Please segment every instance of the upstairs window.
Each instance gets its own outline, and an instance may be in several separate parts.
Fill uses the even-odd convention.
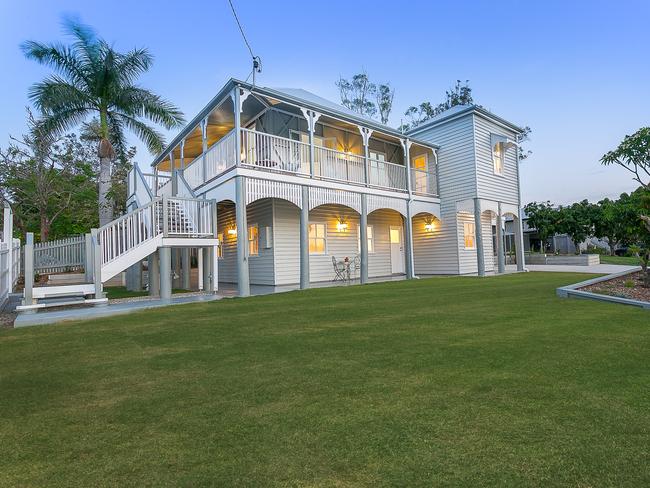
[[[464,222],[464,245],[465,249],[475,249],[476,245],[475,238],[475,224],[472,222]]]

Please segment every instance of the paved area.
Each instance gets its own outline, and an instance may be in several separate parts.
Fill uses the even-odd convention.
[[[618,273],[638,269],[641,267],[637,266],[615,265],[609,264],[599,264],[597,265],[587,266],[565,265],[528,265],[527,267],[529,271],[560,272],[589,273],[608,274]]]

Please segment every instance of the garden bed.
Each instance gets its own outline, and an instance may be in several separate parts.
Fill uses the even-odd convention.
[[[599,294],[647,302],[650,302],[650,288],[643,286],[643,271],[638,271],[633,273],[622,276],[615,277],[611,279],[586,286],[579,289],[581,290]]]

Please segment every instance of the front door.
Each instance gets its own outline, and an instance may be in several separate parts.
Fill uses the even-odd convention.
[[[405,262],[404,253],[402,226],[390,226],[390,235],[391,257],[391,268],[393,274],[400,274],[404,273]]]

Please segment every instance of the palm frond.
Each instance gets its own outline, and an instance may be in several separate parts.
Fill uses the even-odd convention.
[[[150,91],[136,86],[131,86],[122,90],[119,95],[114,101],[114,105],[117,110],[129,116],[143,117],[168,129],[181,126],[185,121],[182,112],[175,105]]]
[[[57,73],[75,84],[87,83],[87,77],[86,70],[83,64],[75,55],[71,48],[60,43],[50,44],[45,44],[34,41],[25,41],[20,47],[24,55],[29,59],[35,60],[40,64],[52,68]]]
[[[132,85],[139,76],[149,70],[153,62],[153,57],[146,48],[138,48],[130,51],[123,55],[121,55],[117,63],[117,70],[120,75],[120,80],[123,85],[126,86]]]
[[[45,115],[38,123],[39,130],[46,134],[59,135],[66,131],[71,129],[80,124],[91,112],[88,108],[78,108],[76,107],[63,110],[50,114]]]
[[[163,135],[152,127],[139,120],[134,117],[124,114],[114,114],[111,116],[118,120],[126,126],[130,130],[141,140],[143,141],[152,154],[157,154],[161,152],[165,143]]]
[[[102,41],[98,39],[96,33],[91,27],[80,22],[78,19],[68,17],[63,19],[63,28],[66,33],[73,37],[74,41],[72,45],[72,50],[79,59],[85,64],[96,67],[101,62],[101,53]]]
[[[98,104],[81,89],[56,76],[52,76],[31,86],[28,92],[28,97],[36,107],[40,111],[45,114],[49,114],[72,108],[93,110]]]

